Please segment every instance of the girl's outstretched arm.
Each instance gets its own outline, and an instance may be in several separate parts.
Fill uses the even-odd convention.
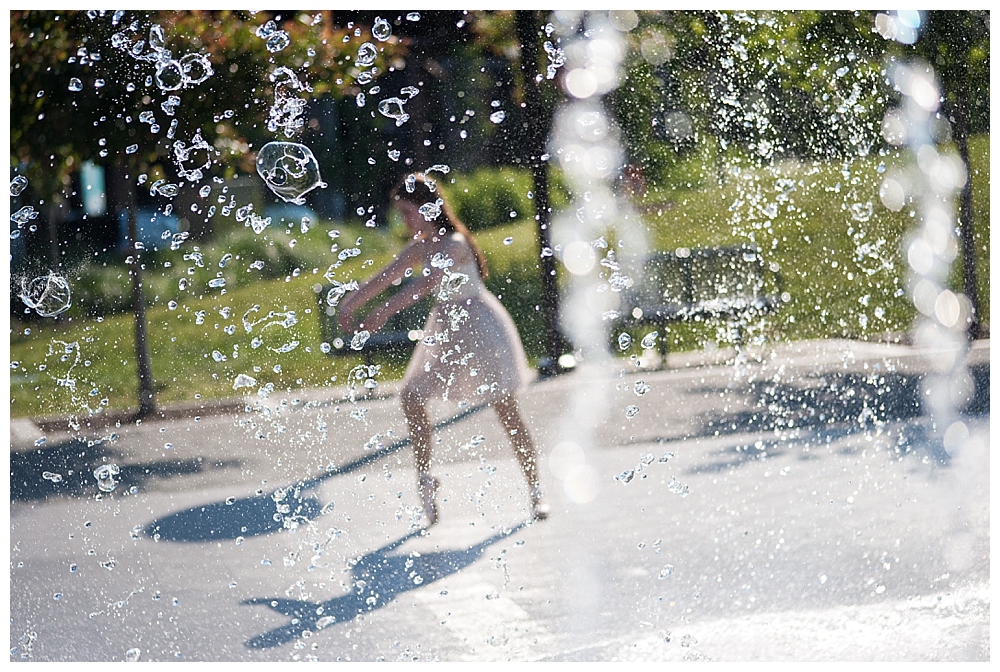
[[[353,314],[376,297],[390,286],[404,278],[407,269],[416,269],[426,263],[424,246],[430,243],[414,242],[404,247],[395,259],[361,285],[358,290],[349,293],[341,300],[340,307],[341,313],[339,321],[343,329],[350,331],[356,324]],[[427,286],[423,295],[430,291],[430,285]],[[422,277],[417,280],[428,279]]]
[[[427,295],[440,284],[436,273],[425,276],[421,276],[412,281],[405,287],[374,307],[369,314],[363,321],[364,328],[370,331],[378,331],[394,315],[414,304]]]

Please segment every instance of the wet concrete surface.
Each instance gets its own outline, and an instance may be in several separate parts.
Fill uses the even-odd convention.
[[[643,369],[625,360],[536,382],[519,396],[540,453],[542,481],[553,511],[549,521],[528,522],[527,491],[500,426],[490,408],[435,405],[441,523],[424,530],[403,417],[391,383],[380,385],[376,397],[351,403],[340,390],[311,390],[146,421],[76,433],[12,422],[10,564],[10,660],[124,660],[127,649],[141,649],[141,660],[238,661],[322,660],[329,661],[989,660],[989,341],[978,342],[968,358],[976,387],[948,441],[922,409],[923,381],[935,355],[899,345],[828,341],[785,344],[740,360],[725,352],[674,355],[664,370]],[[589,394],[602,416],[583,449],[566,444],[567,412]],[[100,494],[92,470],[111,462],[119,468],[117,488]]]

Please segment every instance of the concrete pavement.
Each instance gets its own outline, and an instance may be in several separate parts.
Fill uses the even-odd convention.
[[[989,658],[989,341],[978,342],[969,356],[978,390],[962,418],[969,439],[945,447],[920,406],[921,377],[934,355],[900,345],[826,341],[784,344],[739,362],[728,352],[677,354],[663,371],[643,369],[628,361],[537,382],[520,399],[541,452],[543,483],[554,510],[550,521],[527,523],[527,493],[499,424],[490,410],[440,405],[436,472],[442,480],[440,525],[423,531],[404,421],[390,383],[380,383],[373,398],[351,402],[337,389],[272,395],[264,402],[117,427],[97,427],[82,437],[12,422],[10,660],[123,660],[135,648],[141,660],[237,661],[320,660],[984,660]],[[589,394],[605,416],[584,449],[567,441],[566,413]],[[116,489],[100,494],[92,471],[103,463],[118,466]]]

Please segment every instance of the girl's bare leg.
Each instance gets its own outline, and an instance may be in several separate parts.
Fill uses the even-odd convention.
[[[438,482],[430,474],[431,448],[432,429],[425,405],[417,396],[404,391],[402,395],[402,407],[407,422],[411,444],[413,448],[418,477],[418,482],[423,508],[431,525],[437,522],[437,510],[435,498]]]
[[[548,508],[542,500],[537,463],[537,452],[527,427],[520,412],[516,397],[509,395],[500,401],[495,403],[494,407],[501,424],[507,432],[513,446],[515,455],[528,484],[531,495],[532,513],[535,518],[544,519],[548,514]]]

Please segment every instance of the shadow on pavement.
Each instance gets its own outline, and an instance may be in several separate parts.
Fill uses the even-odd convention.
[[[38,501],[53,496],[90,496],[100,492],[93,472],[99,465],[119,462],[123,456],[100,442],[73,439],[52,445],[46,445],[29,452],[10,452],[10,473],[11,501]],[[243,468],[242,461],[235,459],[207,463],[201,458],[184,459],[168,459],[132,464],[119,464],[118,487],[130,489],[134,487],[141,491],[149,480],[155,478],[167,478],[198,473],[211,469]]]
[[[321,515],[324,511],[321,502],[308,493],[328,479],[356,471],[410,445],[409,438],[403,438],[389,445],[373,451],[344,465],[330,467],[323,473],[285,488],[279,488],[250,497],[210,503],[174,513],[149,523],[144,530],[146,536],[160,540],[192,543],[251,537],[276,532]],[[437,424],[434,431],[448,427],[482,410],[485,404],[467,409]]]
[[[278,501],[274,499],[278,491],[274,491],[270,494],[212,503],[171,514],[147,525],[144,532],[149,538],[179,542],[200,542],[257,536],[278,531],[299,518],[310,519],[322,513],[320,501],[312,497],[303,497],[296,491],[287,494]]]
[[[750,408],[742,411],[727,411],[712,409],[698,418],[696,431],[674,436],[639,436],[631,443],[667,443],[680,440],[792,429],[813,430],[824,435],[843,436],[860,431],[865,431],[884,423],[911,420],[922,416],[924,412],[921,401],[923,376],[894,373],[874,373],[866,375],[849,372],[802,377],[796,382],[753,381],[749,386]],[[974,395],[963,410],[967,415],[979,416],[988,414],[990,402],[990,374],[988,365],[969,367],[975,387]],[[723,386],[704,386],[692,389],[690,393],[716,397],[733,393],[733,389]],[[766,451],[773,455],[777,449],[773,446]],[[735,462],[748,461],[742,457]]]
[[[478,560],[487,548],[525,527],[527,523],[522,523],[511,529],[504,530],[468,548],[419,553],[391,554],[394,550],[407,541],[422,534],[424,530],[417,530],[360,557],[352,568],[352,593],[319,602],[281,598],[251,598],[242,603],[249,605],[264,605],[289,619],[289,623],[252,638],[245,645],[250,648],[270,648],[284,644],[297,638],[306,630],[315,631],[334,624],[352,620],[359,615],[384,607],[405,592],[424,586],[456,573]]]

